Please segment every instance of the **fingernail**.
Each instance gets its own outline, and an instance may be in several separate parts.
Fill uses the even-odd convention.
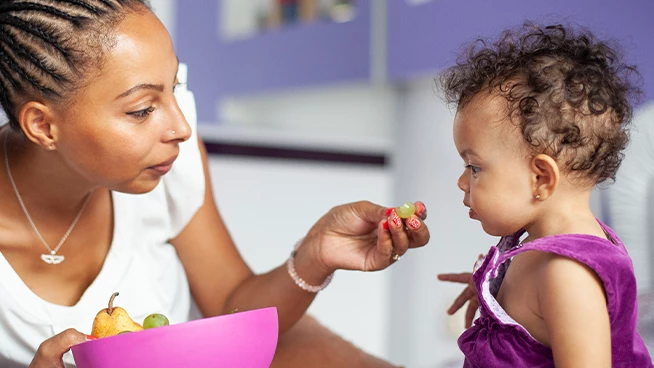
[[[86,341],[90,341],[98,339],[97,338],[91,335],[86,335]]]
[[[413,229],[417,229],[421,226],[421,222],[415,217],[411,217],[407,222],[408,227],[409,227]]]
[[[383,225],[383,227],[385,230],[389,230],[389,227],[388,220],[384,220]]]
[[[416,204],[415,202],[415,210],[416,214],[420,214],[425,211],[425,207],[421,202],[417,202]]]
[[[395,213],[392,217],[392,221],[394,225],[398,227],[402,226],[402,221],[398,215],[396,214]]]
[[[386,216],[390,216],[393,212],[396,209],[394,208],[388,208],[387,210],[386,208],[385,215]]]

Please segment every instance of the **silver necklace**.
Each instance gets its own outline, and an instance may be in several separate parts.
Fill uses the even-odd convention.
[[[30,224],[36,234],[45,247],[49,250],[49,254],[41,254],[41,258],[45,263],[54,265],[62,263],[66,257],[56,254],[64,243],[77,223],[90,200],[93,191],[88,193],[83,205],[72,223],[55,248],[53,250],[45,240],[37,228],[34,222],[29,214],[15,183],[12,175],[10,169],[7,151],[7,135],[5,135],[3,147],[4,151],[6,170],[11,183],[20,205]]]

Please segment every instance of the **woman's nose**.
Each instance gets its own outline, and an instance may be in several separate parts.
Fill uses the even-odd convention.
[[[178,140],[185,141],[189,139],[192,133],[192,130],[185,117],[176,100],[173,104],[172,113],[170,117],[172,123],[170,129],[175,132],[173,139]]]

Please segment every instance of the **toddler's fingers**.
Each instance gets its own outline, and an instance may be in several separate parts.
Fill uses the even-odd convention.
[[[465,323],[465,328],[467,328],[471,327],[473,321],[478,307],[478,302],[472,300],[471,299],[466,312]]]
[[[474,296],[474,294],[469,288],[465,288],[459,295],[455,300],[448,310],[447,313],[451,315],[455,313],[469,300]]]
[[[472,274],[468,272],[464,273],[452,273],[440,274],[437,276],[440,281],[444,281],[462,283],[467,284],[469,283],[472,276]]]

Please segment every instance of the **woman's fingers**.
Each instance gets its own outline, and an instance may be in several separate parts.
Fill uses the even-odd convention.
[[[394,207],[386,208],[384,214],[386,218],[384,227],[391,235],[393,242],[393,252],[392,256],[401,256],[410,248],[416,248],[421,247],[427,244],[430,238],[429,230],[423,221],[426,217],[426,208],[422,202],[415,202],[415,213],[408,218],[403,219],[398,216]],[[380,243],[383,241],[380,238]]]
[[[410,239],[409,248],[414,248],[421,247],[425,245],[429,242],[430,238],[430,233],[428,227],[417,215],[413,215],[406,220],[405,219],[406,227],[407,231]]]
[[[414,203],[415,209],[415,215],[424,220],[427,218],[427,211],[426,207],[423,202],[419,201],[418,201]]]
[[[69,351],[72,346],[88,340],[88,337],[74,329],[68,329],[44,341],[39,347],[35,356],[30,364],[29,368],[39,368],[43,367],[54,368],[65,368],[62,359],[64,354]]]
[[[394,242],[389,228],[390,226],[386,220],[382,220],[378,225],[377,231],[378,235],[377,246],[378,253],[387,260],[391,261],[390,260],[393,255],[394,247]]]
[[[394,211],[389,217],[388,222],[389,229],[393,242],[393,251],[394,255],[402,256],[406,252],[409,247],[409,237],[407,232],[404,228],[404,224],[401,218]]]

